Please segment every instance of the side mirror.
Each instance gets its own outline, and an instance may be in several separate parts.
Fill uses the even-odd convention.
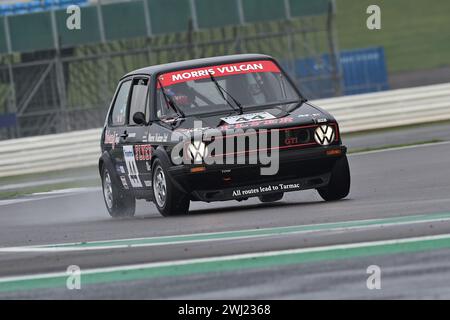
[[[136,112],[133,116],[133,122],[138,125],[144,125],[146,122],[145,114],[142,112]]]

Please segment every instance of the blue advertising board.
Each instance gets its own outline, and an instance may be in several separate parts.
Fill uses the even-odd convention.
[[[15,126],[17,121],[16,114],[0,114],[0,128],[11,127]]]
[[[344,95],[358,94],[363,93],[380,91],[389,89],[387,72],[384,49],[381,47],[340,51],[339,61],[342,74],[342,87]],[[298,59],[295,63],[295,76],[300,84],[300,88],[304,90],[306,94],[310,93],[314,97],[326,97],[333,96],[335,92],[333,85],[330,58],[329,54],[324,54],[318,57],[312,58]]]
[[[389,89],[387,71],[385,59],[384,50],[381,46],[376,48],[371,48],[347,51],[342,51],[340,55],[340,63],[342,68],[344,93],[346,95],[380,91]]]

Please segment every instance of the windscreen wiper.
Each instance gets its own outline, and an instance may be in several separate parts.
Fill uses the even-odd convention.
[[[161,82],[159,78],[157,80],[159,84],[164,97],[167,105],[171,107],[179,116],[185,118],[185,114],[184,113],[175,103],[172,98],[166,92],[164,87]]]
[[[309,100],[305,99],[307,98],[301,97],[299,101],[295,105],[288,109],[288,112],[291,112],[296,109],[300,107],[306,102]]]
[[[243,108],[241,103],[239,102],[229,93],[220,85],[212,74],[211,72],[208,72],[209,75],[211,80],[215,85],[217,89],[223,98],[226,102],[233,110],[238,112],[239,114],[243,114]],[[231,98],[238,108],[238,110],[233,106],[225,96],[226,93],[230,98]]]
[[[290,108],[288,112],[290,112],[301,106],[306,102],[309,101],[300,94],[300,99],[297,104]],[[284,76],[281,72],[280,74],[280,86],[284,96],[286,99],[286,95],[285,78]],[[284,104],[288,104],[286,103],[281,103]],[[290,103],[289,101],[288,103]]]

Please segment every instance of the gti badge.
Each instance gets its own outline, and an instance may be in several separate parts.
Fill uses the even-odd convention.
[[[315,131],[314,137],[316,142],[319,144],[324,145],[329,145],[333,141],[335,137],[335,133],[332,127],[327,125],[323,125],[318,127]]]
[[[298,138],[296,137],[287,137],[285,140],[285,144],[288,145],[293,145],[298,143]]]

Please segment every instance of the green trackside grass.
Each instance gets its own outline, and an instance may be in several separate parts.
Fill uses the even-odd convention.
[[[191,260],[183,264],[154,265],[127,267],[128,266],[117,267],[112,270],[97,269],[83,274],[82,283],[86,285],[122,281],[135,281],[160,278],[212,273],[281,267],[285,266],[324,261],[334,261],[375,256],[395,255],[445,249],[450,248],[450,240],[448,236],[416,239],[405,242],[386,241],[367,243],[354,247],[343,248],[336,246],[317,251],[304,251],[300,249],[296,252],[280,252],[269,255],[262,253],[249,257],[241,256],[240,258],[228,259],[212,258],[206,261]],[[0,292],[12,292],[22,290],[53,288],[66,289],[67,274],[41,275],[37,274],[26,278],[1,279]]]
[[[337,10],[337,28],[339,45],[340,49],[353,49],[374,46],[383,46],[385,50],[389,72],[397,72],[436,68],[450,65],[450,0],[434,0],[430,1],[420,0],[336,0]],[[368,30],[366,26],[367,15],[366,10],[369,5],[378,5],[381,9],[381,30]]]
[[[418,124],[404,125],[393,127],[384,128],[380,128],[348,133],[343,133],[341,134],[344,139],[347,138],[352,137],[363,136],[369,134],[383,133],[387,132],[398,131],[428,127],[444,125],[450,125],[450,121],[448,120],[444,120],[440,121],[437,121],[425,123]]]
[[[90,180],[54,184],[35,187],[31,187],[9,191],[0,191],[0,200],[14,198],[22,196],[29,195],[35,193],[48,192],[52,191],[72,188],[93,187],[101,186],[100,178],[96,179]]]
[[[51,171],[43,173],[38,173],[19,175],[7,177],[0,177],[0,185],[10,184],[17,183],[33,181],[56,179],[60,178],[75,177],[90,175],[95,176],[99,176],[98,170],[97,166],[91,166],[85,167],[60,170]]]
[[[34,181],[38,183],[42,181],[55,179],[68,178],[73,177],[74,181],[59,182],[51,183],[43,185],[17,188],[18,189],[0,191],[0,199],[5,199],[17,197],[34,193],[65,189],[69,188],[92,187],[101,185],[98,170],[95,166],[90,167],[78,168],[63,170],[61,170],[43,173],[28,174],[24,175],[0,178],[0,186],[32,182]],[[85,176],[88,178],[81,180],[77,180],[77,178]]]
[[[381,150],[388,149],[398,148],[412,146],[428,144],[443,142],[442,140],[434,139],[432,140],[420,141],[418,142],[405,144],[401,144],[385,145],[377,147],[369,148],[362,148],[350,149],[348,153],[350,154],[364,152]]]

